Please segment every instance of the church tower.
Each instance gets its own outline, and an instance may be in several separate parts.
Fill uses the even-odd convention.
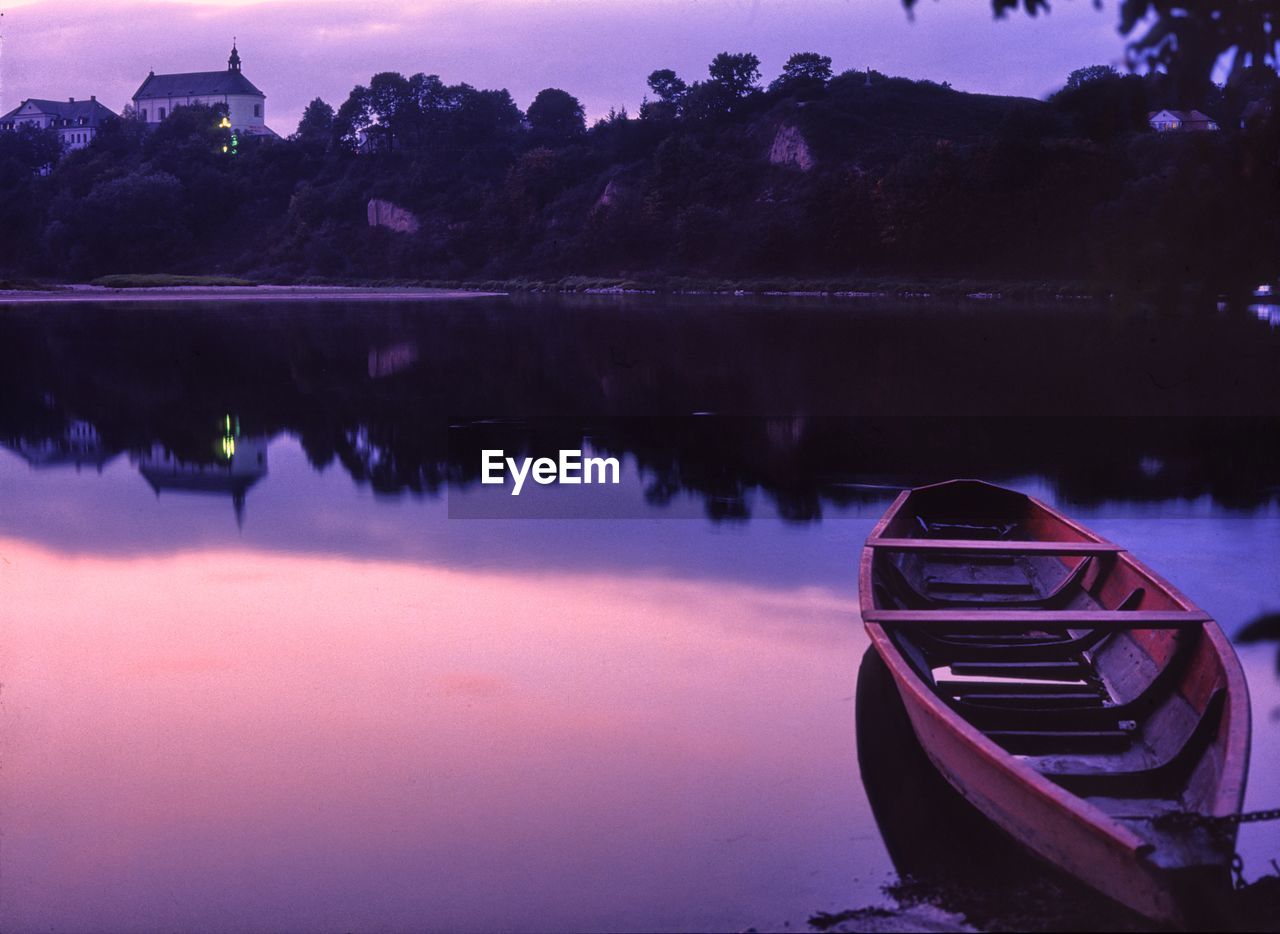
[[[228,62],[229,66],[229,71],[237,73],[241,73],[241,59],[237,49],[235,40],[233,40],[233,48]]]

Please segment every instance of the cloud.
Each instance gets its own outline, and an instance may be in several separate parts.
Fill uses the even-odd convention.
[[[75,0],[33,0],[6,6],[3,101],[6,110],[25,97],[86,97],[93,94],[113,109],[121,109],[149,71],[172,72],[222,69],[235,36],[249,77],[268,95],[268,120],[279,132],[291,132],[307,102],[317,96],[339,104],[354,86],[380,70],[437,73],[448,82],[508,88],[522,107],[543,87],[562,87],[580,98],[593,118],[623,104],[634,113],[645,91],[645,76],[655,68],[672,67],[688,79],[704,76],[707,62],[719,51],[752,51],[760,56],[766,79],[776,74],[790,52],[812,50],[832,56],[836,70],[871,67],[887,73],[947,81],[964,90],[1040,96],[1060,85],[1069,71],[1082,65],[1120,60],[1123,49],[1112,11],[1097,12],[1087,3],[1059,3],[1051,16],[994,21],[984,0],[949,0],[920,7],[912,23],[895,0],[496,0],[340,3],[335,0],[117,0],[89,5]]]

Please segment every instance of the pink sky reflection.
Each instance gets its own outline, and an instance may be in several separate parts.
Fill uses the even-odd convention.
[[[750,926],[804,920],[770,916],[779,904],[838,911],[848,899],[873,901],[887,866],[857,784],[851,695],[864,637],[851,600],[820,590],[774,591],[731,584],[563,574],[521,575],[232,551],[130,560],[60,556],[14,540],[0,540],[2,723],[2,929],[321,929],[422,926],[450,929]]]
[[[522,108],[543,88],[557,85],[580,97],[592,118],[623,104],[634,113],[645,91],[645,76],[655,68],[673,67],[688,80],[705,77],[707,63],[720,50],[757,52],[767,81],[776,75],[789,53],[812,50],[832,56],[836,70],[871,66],[886,73],[948,81],[962,90],[1040,96],[1060,86],[1072,68],[1121,60],[1123,49],[1112,4],[1100,12],[1084,1],[1056,3],[1052,15],[994,22],[986,0],[951,0],[920,5],[913,25],[896,0],[571,0],[498,0],[340,3],[335,0],[176,2],[172,0],[110,0],[88,4],[75,0],[34,0],[6,4],[3,105],[6,109],[26,98],[98,97],[114,110],[122,109],[152,67],[160,73],[223,69],[233,36],[238,37],[247,75],[268,95],[268,120],[279,133],[293,132],[305,103],[319,95],[337,106],[355,85],[384,70],[438,73],[448,82],[508,88]]]

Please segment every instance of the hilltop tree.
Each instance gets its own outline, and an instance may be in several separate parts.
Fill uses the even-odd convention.
[[[539,92],[526,113],[531,129],[537,138],[555,142],[563,142],[585,133],[585,111],[580,101],[566,91],[555,88],[548,88]]]
[[[1065,87],[1049,99],[1055,108],[1069,117],[1076,132],[1094,141],[1106,141],[1120,134],[1146,130],[1148,126],[1146,116],[1147,110],[1154,109],[1145,80],[1137,75],[1122,75],[1108,66],[1091,66],[1073,71],[1068,78]]]
[[[447,87],[438,76],[417,74],[407,79],[397,73],[385,72],[374,76],[368,87],[356,86],[335,116],[333,134],[347,149],[354,149],[363,135],[378,149],[418,148],[428,145],[453,146],[497,145],[514,137],[522,127],[523,115],[506,90],[479,90],[466,83]]]
[[[771,91],[782,93],[798,93],[811,92],[823,88],[832,76],[832,62],[830,57],[813,52],[800,52],[792,55],[785,64],[781,74],[770,86]]]
[[[641,108],[640,115],[645,120],[673,120],[681,115],[685,99],[689,91],[688,85],[671,69],[654,70],[648,77],[647,82],[649,88],[658,97],[657,102],[646,99]]]
[[[524,116],[506,89],[496,90],[479,90],[465,83],[456,87],[457,103],[450,116],[449,126],[453,142],[458,145],[474,145],[500,146],[511,141],[521,129]]]
[[[327,143],[332,136],[335,118],[335,112],[332,106],[317,96],[306,108],[293,138],[299,141],[315,143]]]
[[[660,69],[652,72],[647,79],[648,86],[663,103],[678,105],[688,91],[688,86],[672,69]]]
[[[1073,70],[1068,77],[1065,87],[1068,90],[1073,90],[1094,82],[1109,80],[1120,76],[1115,68],[1109,65],[1095,65]]]
[[[760,77],[759,58],[752,53],[736,53],[722,52],[715,57],[708,68],[712,81],[719,85],[733,98],[743,98],[756,89]]]
[[[373,116],[369,106],[369,89],[362,85],[356,85],[336,113],[333,128],[334,139],[345,148],[353,150],[358,147],[361,139],[369,131],[373,124]]]

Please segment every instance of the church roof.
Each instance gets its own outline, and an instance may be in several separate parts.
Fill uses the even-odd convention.
[[[41,99],[29,99],[23,101],[18,107],[1,117],[0,122],[5,122],[15,119],[27,106],[33,106],[42,114],[49,115],[76,125],[98,126],[105,117],[116,116],[113,112],[95,99],[54,101]]]
[[[133,96],[132,100],[163,99],[177,97],[227,95],[249,95],[266,98],[264,94],[240,72],[228,69],[222,71],[159,75],[151,73]]]

